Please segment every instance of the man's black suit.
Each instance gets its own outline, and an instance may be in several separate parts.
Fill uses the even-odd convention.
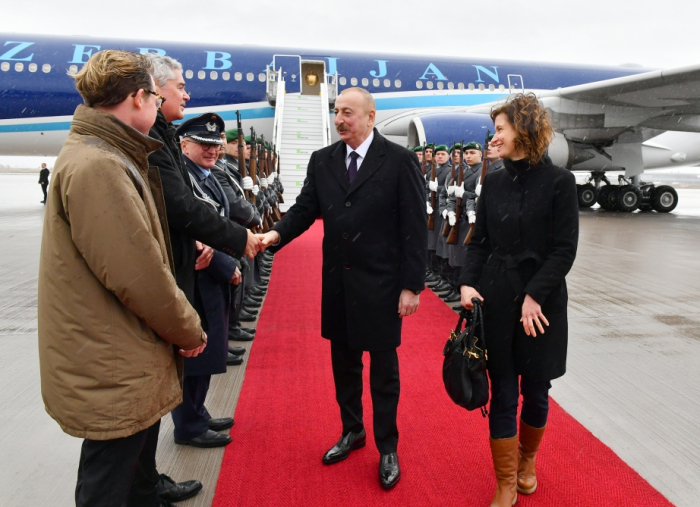
[[[421,291],[424,287],[427,249],[427,222],[424,182],[416,155],[402,147],[385,139],[375,130],[373,140],[355,178],[350,182],[346,165],[346,144],[341,141],[315,152],[310,158],[303,190],[283,219],[272,228],[280,234],[280,243],[275,249],[281,248],[309,228],[319,216],[324,222],[322,285],[322,336],[331,340],[332,358],[337,400],[340,406],[344,433],[362,430],[362,360],[362,351],[371,351],[370,381],[374,408],[375,441],[382,455],[395,452],[398,439],[395,419],[399,393],[397,348],[401,342],[401,320],[397,314],[401,290]]]

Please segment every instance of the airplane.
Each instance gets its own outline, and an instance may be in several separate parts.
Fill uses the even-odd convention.
[[[605,210],[670,212],[679,202],[674,188],[639,181],[639,174],[646,170],[700,164],[700,81],[700,65],[663,71],[632,66],[600,66],[452,57],[357,53],[353,52],[170,42],[11,34],[0,34],[0,155],[57,155],[67,136],[75,107],[82,102],[71,78],[94,52],[109,48],[169,55],[181,62],[191,97],[186,117],[209,111],[219,113],[231,129],[238,110],[247,126],[278,142],[281,162],[280,176],[289,196],[287,208],[303,185],[306,163],[312,151],[338,139],[331,124],[333,103],[338,93],[349,86],[361,86],[373,94],[377,106],[376,127],[383,135],[400,144],[414,146],[428,142],[447,145],[459,140],[482,141],[493,124],[489,116],[492,106],[516,92],[534,92],[550,113],[556,133],[548,153],[556,165],[591,174],[586,184],[578,185],[579,206],[589,207],[598,201]],[[604,175],[608,171],[624,171],[615,185]],[[291,124],[290,117],[296,109],[310,113]],[[324,133],[316,138],[310,133],[316,120]],[[321,100],[319,107],[301,99]]]

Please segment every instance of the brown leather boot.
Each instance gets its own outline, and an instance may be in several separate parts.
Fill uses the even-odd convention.
[[[518,447],[518,438],[517,435],[513,437],[504,439],[496,439],[490,438],[490,444],[492,457],[497,483],[497,487],[492,501],[489,507],[509,507],[515,504],[517,500],[517,493]]]
[[[538,484],[536,479],[535,464],[536,454],[539,448],[546,426],[539,428],[535,428],[526,424],[520,419],[519,449],[519,461],[517,479],[517,491],[526,495],[532,494],[536,489]]]

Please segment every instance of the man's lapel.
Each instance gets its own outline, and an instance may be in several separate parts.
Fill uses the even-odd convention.
[[[352,193],[373,175],[380,167],[383,164],[386,151],[385,140],[375,128],[374,133],[374,138],[360,167],[356,176],[350,184],[348,194]]]
[[[345,162],[345,142],[339,142],[335,150],[331,153],[331,157],[329,163],[330,170],[347,194],[350,184],[347,172],[347,168]]]

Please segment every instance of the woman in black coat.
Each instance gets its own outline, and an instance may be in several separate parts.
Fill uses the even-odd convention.
[[[510,506],[516,501],[517,491],[528,495],[536,490],[535,457],[547,422],[549,381],[565,374],[568,331],[566,277],[575,259],[578,237],[578,210],[575,178],[569,171],[553,165],[545,154],[553,133],[548,114],[533,95],[518,94],[492,112],[496,133],[491,143],[504,161],[505,170],[487,175],[477,204],[476,225],[459,280],[463,307],[471,309],[474,296],[483,302],[491,397],[489,421],[491,451],[498,485],[491,506]],[[519,394],[523,396],[519,438],[516,418]]]

